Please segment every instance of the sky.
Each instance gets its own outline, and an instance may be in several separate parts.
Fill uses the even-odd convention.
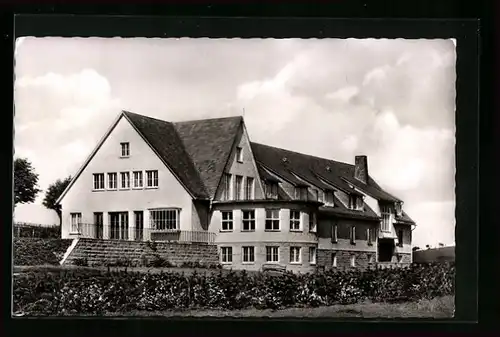
[[[454,244],[455,216],[455,40],[359,39],[198,39],[106,38],[26,38],[16,40],[15,59],[15,157],[28,157],[39,176],[39,185],[44,190],[55,180],[74,175],[122,109],[170,121],[243,115],[250,139],[257,142],[354,164],[354,155],[368,155],[369,174],[389,192],[404,200],[404,210],[418,223],[413,235],[413,244],[421,247]],[[29,216],[29,211],[17,209],[16,216]],[[43,191],[34,203],[41,204]]]

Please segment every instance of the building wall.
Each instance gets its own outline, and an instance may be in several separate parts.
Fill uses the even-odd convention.
[[[324,269],[333,269],[356,268],[366,268],[376,265],[376,253],[368,251],[356,251],[338,250],[322,249],[318,249],[318,267]],[[336,257],[336,264],[334,267],[333,260],[334,253]],[[353,268],[351,261],[353,255],[355,264]]]
[[[104,225],[108,223],[107,212],[120,211],[129,211],[129,225],[133,224],[133,211],[144,210],[144,228],[149,227],[149,208],[170,207],[177,207],[181,209],[180,216],[180,230],[191,230],[192,206],[192,200],[189,194],[148,145],[123,116],[114,129],[88,164],[62,200],[62,215],[63,219],[62,238],[70,238],[70,213],[75,212],[82,213],[82,223],[93,223],[93,212],[104,212]],[[158,170],[159,187],[152,189],[147,188],[109,191],[93,191],[93,173],[104,173],[107,180],[107,172],[117,172],[119,181],[119,171]],[[130,158],[120,158],[121,152],[120,142],[130,142]]]
[[[395,253],[398,254],[408,254],[412,257],[412,233],[411,226],[409,225],[395,224],[394,227],[397,234],[398,230],[403,230],[403,245],[402,247],[398,246],[396,246]]]
[[[377,237],[376,232],[378,229],[378,223],[373,221],[367,221],[350,219],[320,218],[318,224],[318,248],[321,249],[338,250],[361,251],[376,252],[377,242]],[[356,239],[354,244],[351,243],[350,236],[350,230],[351,226],[356,226]],[[337,224],[337,243],[332,242],[332,226]],[[370,227],[372,231],[372,243],[370,246],[368,243],[367,231]]]

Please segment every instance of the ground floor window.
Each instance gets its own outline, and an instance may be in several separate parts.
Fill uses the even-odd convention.
[[[233,253],[232,251],[232,247],[221,247],[221,262],[224,263],[232,263],[232,257]]]
[[[251,263],[255,261],[255,248],[252,246],[242,247],[243,253],[243,262],[247,263]]]
[[[337,267],[337,256],[335,252],[331,254],[332,267]]]
[[[351,267],[355,267],[356,265],[356,257],[353,253],[351,256],[351,261],[350,259],[351,265]]]
[[[301,248],[299,247],[290,247],[290,263],[301,263]]]
[[[100,239],[104,238],[103,237],[103,213],[101,212],[95,212],[94,215],[95,232],[95,238]]]
[[[279,262],[279,247],[275,246],[267,246],[266,249],[266,262]]]
[[[128,216],[128,212],[109,212],[110,235],[110,239],[127,240],[128,238],[128,223],[129,221]]]
[[[154,210],[150,210],[150,224],[152,229],[157,230],[175,230],[180,228],[179,223],[179,209],[156,209]]]
[[[71,213],[71,232],[78,232],[79,226],[82,220],[82,214],[80,213]]]
[[[316,256],[317,254],[316,247],[310,247],[309,250],[309,263],[312,264],[316,264]]]

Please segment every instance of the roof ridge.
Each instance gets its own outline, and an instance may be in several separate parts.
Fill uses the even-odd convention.
[[[243,116],[238,115],[238,116],[219,117],[209,118],[196,119],[179,121],[175,122],[171,122],[174,124],[191,123],[193,122],[210,121],[220,120],[229,119],[243,119]]]

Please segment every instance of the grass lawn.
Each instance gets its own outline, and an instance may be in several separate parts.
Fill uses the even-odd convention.
[[[253,309],[233,310],[229,311],[221,310],[200,310],[178,311],[167,311],[155,312],[137,311],[121,313],[110,313],[106,316],[116,317],[120,316],[153,317],[226,317],[248,318],[257,317],[283,318],[287,317],[292,318],[296,317],[319,318],[347,318],[351,317],[372,318],[452,318],[454,311],[454,299],[451,295],[430,300],[423,300],[419,302],[410,302],[397,304],[379,303],[372,303],[368,302],[349,305],[338,305],[314,308],[289,308],[281,310],[272,310],[268,309],[262,310]]]

